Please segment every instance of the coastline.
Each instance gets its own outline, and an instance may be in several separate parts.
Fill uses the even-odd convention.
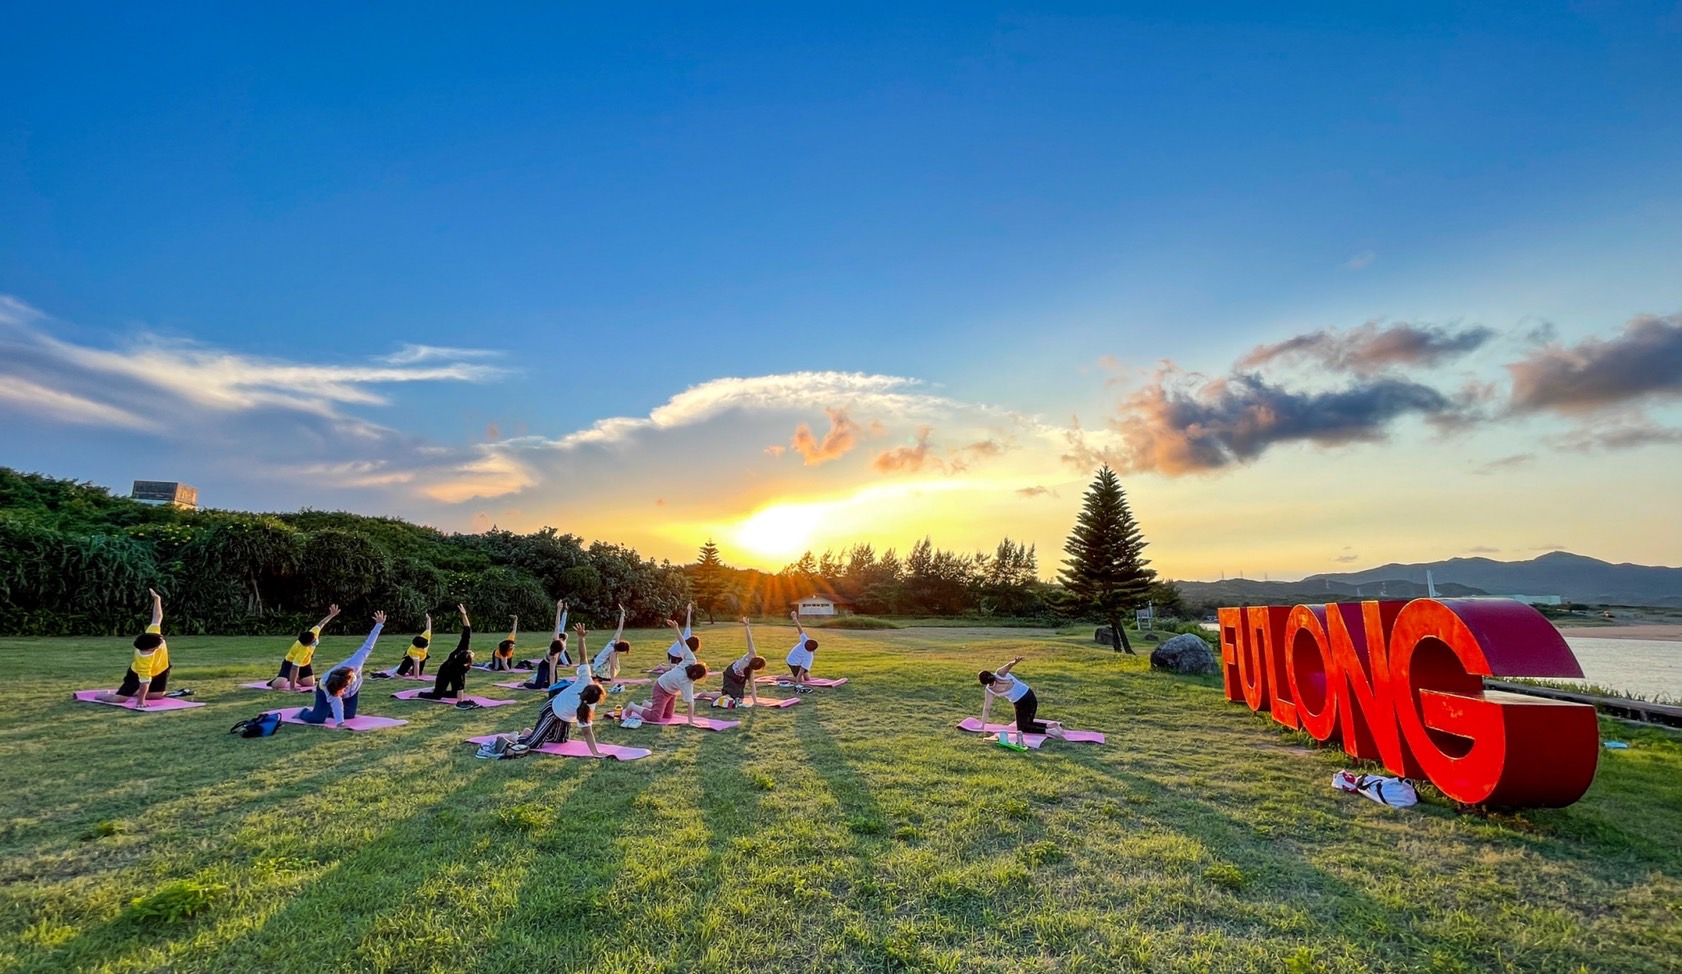
[[[1559,632],[1566,637],[1670,641],[1682,642],[1682,624],[1639,624],[1578,627],[1558,627]]]

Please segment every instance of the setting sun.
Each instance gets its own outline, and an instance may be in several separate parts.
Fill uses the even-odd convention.
[[[762,508],[741,522],[732,532],[736,543],[753,554],[772,561],[788,561],[798,558],[810,545],[816,529],[823,523],[830,505],[810,503],[779,503]]]

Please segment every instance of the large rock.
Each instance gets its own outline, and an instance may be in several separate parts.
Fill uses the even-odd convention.
[[[1114,641],[1112,631],[1110,627],[1106,626],[1102,626],[1095,629],[1094,641],[1099,644],[1107,646],[1114,646]]]
[[[1203,674],[1216,672],[1217,667],[1215,655],[1205,640],[1195,635],[1182,633],[1165,641],[1153,649],[1150,657],[1151,667],[1184,674]]]

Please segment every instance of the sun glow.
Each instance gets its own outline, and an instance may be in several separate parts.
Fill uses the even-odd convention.
[[[813,535],[826,521],[833,505],[816,503],[776,503],[760,509],[734,527],[733,538],[737,545],[766,560],[795,560],[811,545]]]

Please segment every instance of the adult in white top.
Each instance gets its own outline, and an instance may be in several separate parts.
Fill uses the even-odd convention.
[[[1054,721],[1040,721],[1036,719],[1038,702],[1034,691],[1024,682],[1009,673],[1023,657],[1017,657],[996,671],[981,670],[978,678],[984,690],[984,699],[981,716],[982,724],[986,724],[994,698],[1003,697],[1015,707],[1016,743],[1025,747],[1024,738],[1025,733],[1045,734],[1057,738],[1064,738],[1062,724]]]
[[[602,757],[593,730],[595,704],[604,699],[605,693],[600,685],[594,681],[589,663],[577,667],[577,679],[545,701],[532,727],[522,732],[510,749],[516,753],[548,743],[566,743],[575,725],[582,733],[593,756]],[[576,627],[581,655],[585,650],[586,628],[581,624]]]
[[[811,675],[810,671],[814,660],[814,654],[818,646],[816,640],[809,639],[796,610],[789,614],[795,623],[799,634],[796,643],[785,659],[792,676],[796,692],[808,694],[812,690],[804,684]]]
[[[627,615],[625,607],[620,603],[618,627],[613,637],[591,661],[592,669],[597,678],[609,684],[616,683],[620,672],[620,655],[630,651],[630,644],[621,638]]]
[[[695,662],[679,668],[672,669],[657,678],[653,685],[651,701],[639,704],[625,704],[623,715],[635,715],[648,722],[669,722],[675,715],[676,700],[681,697],[687,706],[686,722],[693,723],[695,716],[695,683],[707,676],[708,669],[705,663]]]

